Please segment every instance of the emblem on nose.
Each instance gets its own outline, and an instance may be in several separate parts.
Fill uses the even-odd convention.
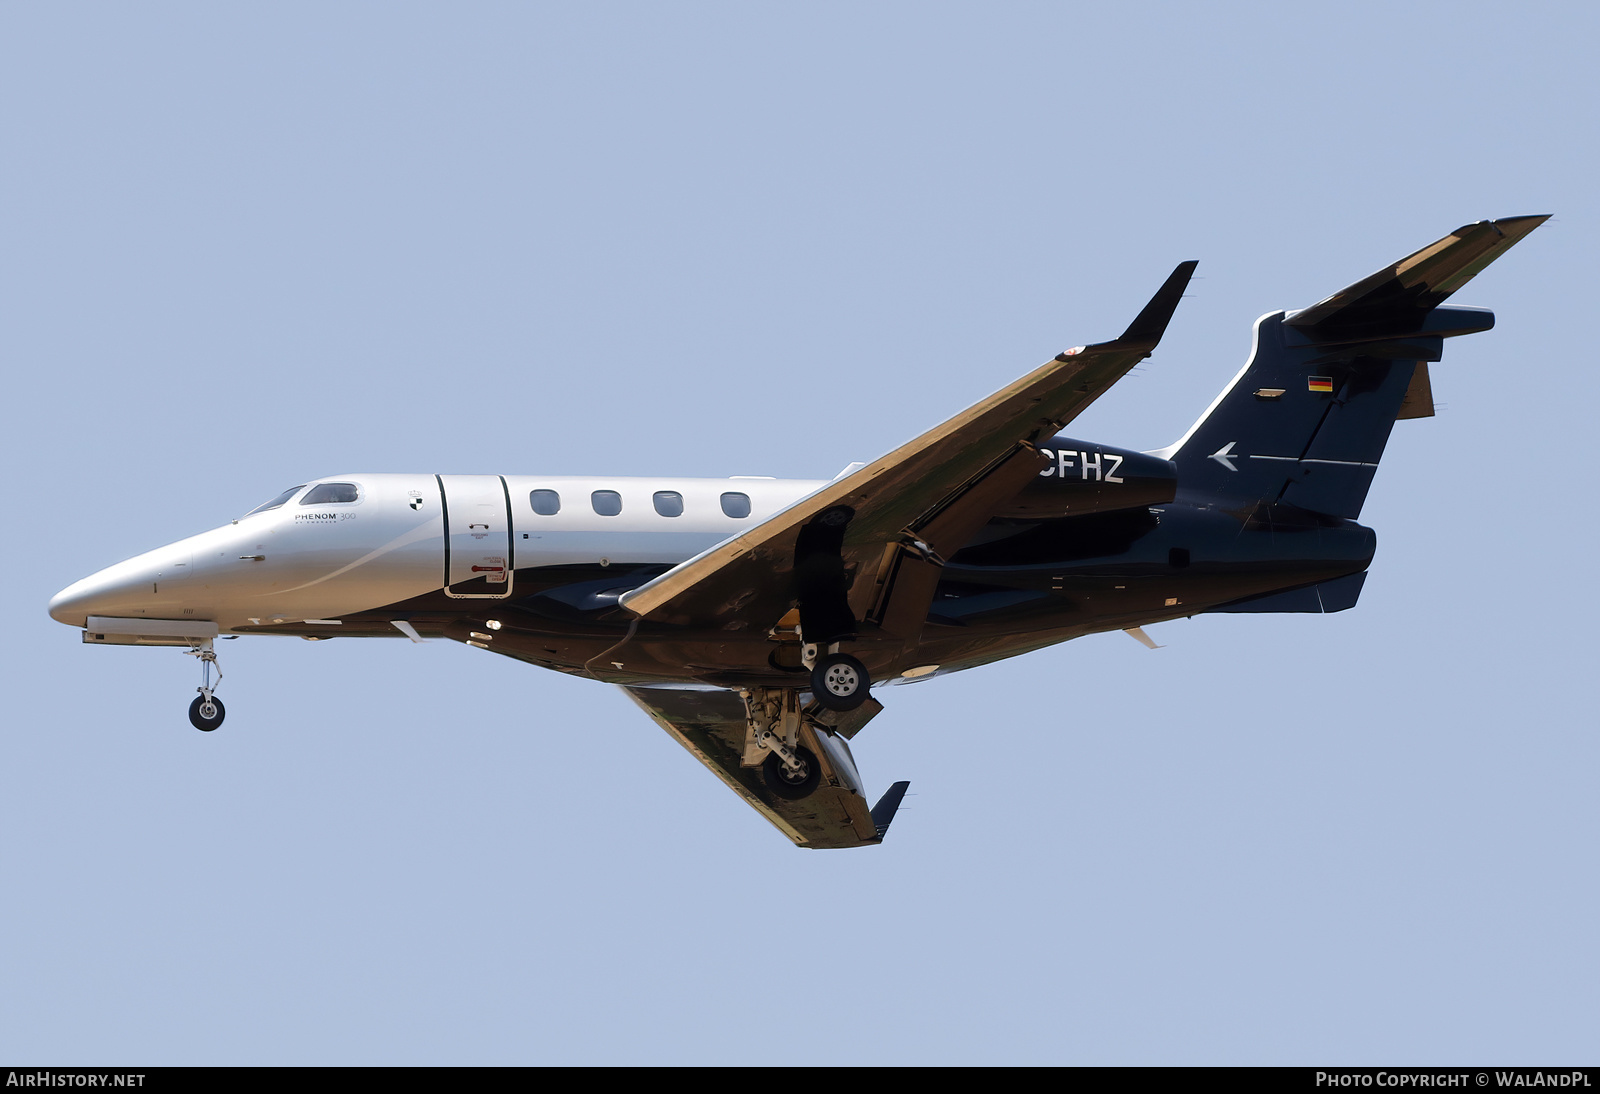
[[[410,495],[409,506],[414,510],[420,510],[423,505],[423,498],[420,492],[411,490]]]

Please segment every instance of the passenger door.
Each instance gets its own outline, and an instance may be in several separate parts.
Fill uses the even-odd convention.
[[[443,500],[445,531],[445,594],[455,598],[501,599],[511,595],[514,578],[511,514],[508,488],[503,477],[479,475],[437,475]]]

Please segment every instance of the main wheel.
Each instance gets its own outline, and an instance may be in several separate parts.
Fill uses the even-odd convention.
[[[861,662],[848,654],[836,653],[818,659],[812,673],[812,689],[814,697],[827,709],[842,712],[856,709],[867,699],[870,682],[869,674]]]
[[[821,768],[814,754],[803,746],[794,749],[806,771],[802,777],[787,769],[777,753],[769,754],[762,765],[763,778],[766,784],[776,795],[787,800],[802,800],[815,791],[820,782]]]
[[[215,730],[222,724],[225,716],[224,704],[214,696],[208,700],[201,694],[191,704],[189,710],[189,718],[193,726],[201,731],[208,732]]]

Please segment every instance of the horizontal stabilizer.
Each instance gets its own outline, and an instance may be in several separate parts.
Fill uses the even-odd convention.
[[[1320,342],[1396,335],[1420,328],[1429,312],[1550,217],[1544,215],[1505,218],[1464,226],[1438,241],[1303,310],[1290,314],[1284,322]]]

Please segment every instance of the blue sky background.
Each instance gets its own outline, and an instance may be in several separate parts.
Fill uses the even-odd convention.
[[[1582,4],[319,4],[11,4],[0,11],[0,264],[4,369],[6,711],[0,742],[0,1058],[33,1063],[1566,1063],[1595,1060],[1600,1038],[1592,473],[1598,9]],[[305,477],[362,471],[827,476],[919,433],[1070,345],[1115,336],[1178,260],[1199,258],[1200,272],[1158,353],[1073,425],[1074,434],[1141,449],[1175,440],[1240,366],[1258,314],[1305,305],[1471,220],[1544,211],[1557,215],[1454,299],[1496,310],[1497,330],[1451,343],[1433,373],[1438,417],[1399,424],[1364,514],[1380,545],[1358,609],[1334,616],[1210,616],[1151,627],[1159,652],[1110,634],[882,695],[889,708],[855,743],[870,786],[909,777],[913,792],[884,847],[832,854],[796,851],[616,692],[446,643],[247,641],[225,644],[227,726],[202,736],[184,718],[198,673],[177,650],[85,647],[44,612],[50,594],[91,570],[234,517]]]

